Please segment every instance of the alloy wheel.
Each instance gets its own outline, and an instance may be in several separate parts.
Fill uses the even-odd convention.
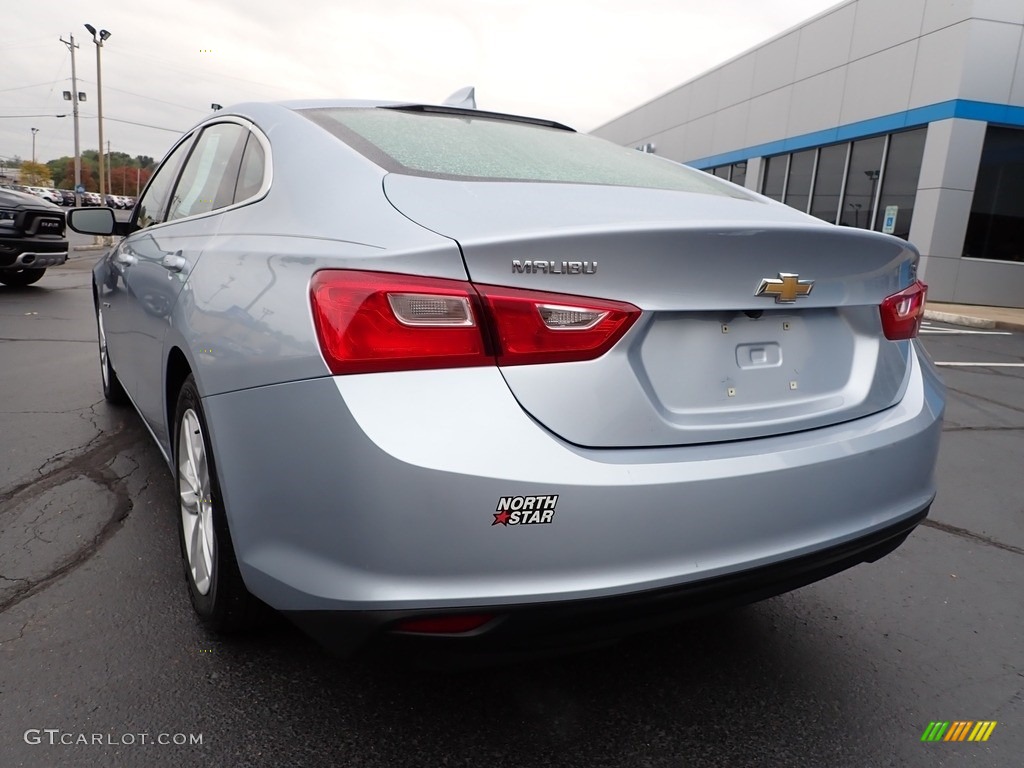
[[[204,595],[210,591],[216,556],[214,539],[211,482],[202,429],[196,412],[190,408],[182,414],[179,438],[178,478],[182,528],[188,566],[192,580],[198,593]]]

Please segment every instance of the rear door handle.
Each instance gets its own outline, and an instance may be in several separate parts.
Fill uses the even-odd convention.
[[[181,255],[182,251],[178,251],[178,252],[164,256],[160,265],[172,272],[181,272],[187,264],[187,261]]]

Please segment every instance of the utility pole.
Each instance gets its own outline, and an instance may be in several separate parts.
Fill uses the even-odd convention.
[[[110,148],[110,142],[108,139],[107,144],[107,160],[108,182],[108,190],[110,194],[113,194],[112,174],[112,154]]]
[[[74,165],[75,203],[76,207],[81,207],[81,196],[78,190],[81,185],[81,166],[79,120],[79,97],[77,82],[75,51],[79,46],[75,44],[73,34],[69,35],[70,41],[65,41],[61,38],[61,42],[67,46],[71,54],[72,76],[72,92],[74,135]]]
[[[99,150],[98,165],[101,206],[105,205],[103,135],[102,100],[101,57],[102,40],[96,43],[97,73],[97,96],[98,114]]]
[[[35,164],[36,162],[36,140],[35,138],[40,129],[33,127],[31,128],[32,140],[32,163]]]
[[[99,183],[101,200],[105,200],[105,175],[103,145],[102,88],[101,61],[101,51],[104,41],[110,37],[111,33],[105,29],[97,31],[92,25],[86,23],[85,27],[93,36],[93,40],[96,46],[97,72],[97,101],[99,136]]]

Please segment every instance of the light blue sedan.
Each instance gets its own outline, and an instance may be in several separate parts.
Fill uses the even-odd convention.
[[[830,225],[709,175],[544,121],[445,105],[335,101],[240,105],[216,112],[173,145],[125,224],[108,209],[74,209],[67,219],[76,232],[124,236],[93,270],[103,391],[109,402],[131,402],[176,476],[184,568],[192,603],[206,625],[225,632],[248,627],[266,603],[342,653],[387,641],[428,643],[461,653],[579,645],[790,590],[894,550],[926,516],[932,497],[945,392],[916,337],[926,299],[913,246],[892,236]]]

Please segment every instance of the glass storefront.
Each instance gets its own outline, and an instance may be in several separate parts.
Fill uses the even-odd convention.
[[[765,158],[762,194],[829,222],[841,225],[887,232],[908,239],[927,129],[921,128]],[[716,173],[730,165],[707,170]],[[1018,169],[1018,178],[1024,178],[1024,171]]]
[[[881,173],[885,136],[881,136],[854,142],[852,146],[842,209],[839,218],[839,224],[860,228],[870,228],[872,214]]]
[[[729,165],[723,165],[706,169],[705,170],[719,178],[725,179],[741,186],[745,185],[746,173],[746,161],[741,162]]]
[[[1024,262],[1024,130],[991,126],[987,128],[963,250],[963,257],[1018,262]]]
[[[802,211],[807,212],[815,164],[816,150],[812,149],[796,153],[791,156],[788,182],[784,202],[788,205]]]
[[[878,207],[873,228],[877,231],[885,231],[908,240],[914,208],[927,129],[920,128],[891,135],[887,152]],[[894,214],[887,227],[887,214]]]
[[[766,159],[761,193],[766,196],[779,202],[782,202],[788,167],[789,155],[780,155]]]
[[[731,173],[730,180],[734,183],[741,186],[745,186],[747,163],[744,161],[731,165]]]
[[[836,223],[848,151],[848,144],[825,146],[819,149],[819,158],[810,213],[816,217],[832,223]]]

